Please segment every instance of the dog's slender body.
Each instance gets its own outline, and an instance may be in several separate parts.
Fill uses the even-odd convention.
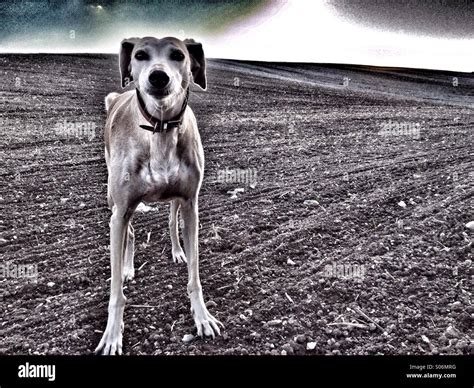
[[[198,335],[213,336],[220,333],[219,322],[208,311],[205,305],[199,276],[198,239],[198,197],[204,170],[204,155],[195,117],[187,102],[189,84],[192,80],[204,89],[206,85],[205,60],[201,45],[191,40],[183,42],[174,38],[131,38],[123,41],[120,56],[120,64],[123,87],[133,80],[138,91],[128,91],[122,94],[112,93],[106,97],[107,120],[104,133],[105,143],[105,156],[108,172],[108,204],[112,211],[110,227],[111,283],[107,326],[96,351],[105,354],[122,354],[123,313],[126,299],[123,293],[123,282],[134,277],[134,233],[131,223],[132,214],[140,202],[170,201],[170,230],[173,262],[188,262],[188,291]],[[184,252],[180,245],[178,233],[178,210],[184,222],[183,234]],[[151,126],[147,113],[159,122],[161,127]],[[172,123],[177,117],[180,124],[164,128],[162,123]]]

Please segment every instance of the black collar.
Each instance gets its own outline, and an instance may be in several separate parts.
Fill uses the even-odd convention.
[[[144,129],[153,132],[152,133],[165,131],[172,128],[180,126],[186,109],[189,96],[189,86],[186,91],[186,95],[181,109],[177,116],[175,116],[172,120],[168,120],[162,121],[158,119],[153,116],[147,111],[143,100],[140,94],[138,89],[136,89],[138,104],[139,109],[144,118],[151,124],[151,126],[145,125],[138,125]]]

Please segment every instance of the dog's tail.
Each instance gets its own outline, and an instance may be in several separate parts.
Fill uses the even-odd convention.
[[[109,107],[110,109],[114,103],[117,96],[119,96],[119,93],[113,92],[107,95],[105,99],[105,105],[106,111],[109,111]]]

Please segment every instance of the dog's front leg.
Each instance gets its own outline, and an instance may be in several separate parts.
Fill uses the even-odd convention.
[[[127,209],[120,209],[115,205],[113,209],[113,214],[110,221],[110,245],[111,267],[111,280],[110,297],[108,309],[108,319],[106,328],[101,340],[95,351],[97,353],[102,350],[102,354],[109,355],[122,354],[122,341],[123,319],[124,308],[126,299],[123,293],[123,279],[122,274],[126,235],[129,218],[129,213]]]
[[[218,325],[224,326],[210,314],[205,306],[199,274],[198,241],[198,198],[196,197],[182,202],[181,206],[181,210],[184,223],[183,237],[187,259],[188,269],[188,284],[187,289],[191,302],[191,309],[193,313],[198,335],[200,336],[204,335],[214,337],[216,333],[220,336],[220,331]]]

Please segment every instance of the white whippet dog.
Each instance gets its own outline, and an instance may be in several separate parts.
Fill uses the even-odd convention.
[[[169,222],[173,262],[187,262],[188,272],[188,283],[187,288],[198,336],[213,336],[221,334],[218,325],[223,325],[209,313],[204,302],[199,274],[198,249],[198,197],[204,170],[204,154],[194,114],[187,104],[191,80],[205,90],[206,86],[206,64],[202,45],[191,40],[184,41],[169,37],[161,39],[146,37],[122,40],[120,55],[120,69],[123,88],[133,81],[136,88],[122,94],[112,93],[106,97],[107,119],[105,129],[105,155],[108,171],[108,202],[112,212],[110,223],[111,283],[107,325],[96,351],[111,355],[122,353],[122,337],[124,308],[126,299],[123,293],[123,282],[134,277],[134,233],[131,223],[132,216],[139,202],[171,201]],[[178,210],[184,223],[183,236],[185,252],[181,248],[178,235]]]

